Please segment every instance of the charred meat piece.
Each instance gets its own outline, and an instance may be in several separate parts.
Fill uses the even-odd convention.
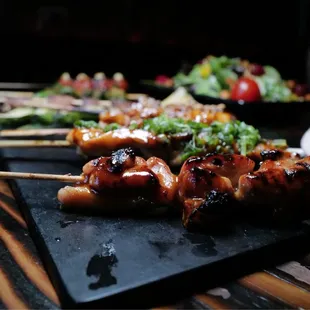
[[[178,198],[183,206],[183,224],[187,229],[204,228],[213,227],[221,222],[222,219],[233,213],[235,200],[234,196],[235,188],[238,183],[239,177],[244,174],[253,171],[255,163],[247,157],[239,155],[221,155],[212,154],[202,157],[190,157],[183,165],[179,177]]]
[[[117,214],[140,208],[145,211],[151,211],[157,206],[172,206],[174,201],[177,188],[177,177],[171,173],[170,169],[163,160],[154,157],[150,158],[146,161],[143,158],[136,156],[131,148],[117,150],[109,157],[101,157],[91,161],[84,165],[83,170],[84,182],[79,183],[74,186],[67,186],[59,190],[58,195],[58,199],[65,208],[95,209],[100,210],[104,213],[115,213]]]
[[[310,209],[308,205],[310,201],[310,157],[301,159],[296,156],[289,157],[285,154],[280,153],[280,160],[275,160],[277,152],[271,152],[272,159],[268,159],[262,162],[258,170],[254,171],[255,163],[247,157],[239,155],[211,155],[200,157],[193,157],[187,160],[182,167],[179,179],[178,197],[183,207],[183,224],[187,229],[206,228],[212,228],[216,225],[222,225],[227,217],[238,211],[242,212],[242,216],[252,221],[280,223],[290,222],[310,216]]]
[[[300,158],[300,155],[296,153],[292,153],[286,150],[287,148],[286,146],[280,148],[274,145],[273,145],[272,141],[267,141],[260,143],[255,147],[253,151],[246,155],[257,163],[261,163],[260,162],[268,159],[271,160],[278,160],[286,158]]]
[[[310,157],[299,159],[294,157],[277,160],[265,160],[257,171],[240,176],[238,188],[235,195],[238,200],[248,208],[247,211],[260,213],[264,215],[273,217],[275,220],[290,217],[309,215],[308,207],[310,196]]]

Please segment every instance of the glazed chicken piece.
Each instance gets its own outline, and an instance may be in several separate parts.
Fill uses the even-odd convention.
[[[246,155],[257,163],[261,163],[260,162],[268,159],[273,160],[277,160],[287,158],[300,158],[300,155],[296,153],[292,153],[286,150],[288,148],[286,147],[281,148],[275,147],[272,143],[272,141],[265,141],[267,142],[260,143],[256,146],[252,152]]]
[[[101,129],[91,128],[73,128],[67,136],[66,140],[77,146],[78,152],[79,154],[90,158],[94,158],[100,156],[107,156],[111,154],[111,152],[121,148],[131,147],[138,153],[146,159],[155,156],[160,158],[167,162],[171,166],[180,167],[182,163],[180,163],[179,154],[183,149],[184,147],[181,143],[191,140],[193,134],[185,133],[174,134],[170,136],[162,135],[154,135],[148,131],[140,129],[131,130],[127,128],[121,128],[111,131],[105,132]]]
[[[156,156],[156,155],[161,149],[162,144],[157,137],[151,134],[150,132],[138,129],[134,130],[130,130],[127,128],[122,128],[107,132],[105,132],[101,129],[74,128],[67,136],[66,140],[78,147],[78,152],[90,157],[107,156],[113,151],[122,148],[131,147],[135,149],[143,150],[144,148],[152,150],[152,154]]]
[[[183,165],[179,177],[178,197],[183,207],[183,224],[187,229],[206,228],[213,227],[214,223],[216,225],[223,219],[234,212],[235,199],[234,195],[235,189],[238,185],[238,181],[240,176],[249,172],[253,171],[255,164],[252,160],[244,156],[238,155],[222,155],[210,154],[203,157],[190,157]]]
[[[268,221],[283,222],[310,216],[310,210],[308,206],[310,202],[310,157],[301,159],[294,155],[289,158],[286,153],[281,160],[269,159],[262,162],[260,168],[254,172],[255,162],[247,157],[239,155],[210,155],[202,157],[193,157],[187,160],[182,167],[179,179],[178,197],[183,207],[183,224],[187,229],[206,228],[211,228],[224,222],[223,220],[237,211],[242,211],[242,215],[251,219],[258,218]]]
[[[163,160],[155,157],[149,158],[146,162],[143,158],[136,156],[131,148],[117,150],[109,157],[101,157],[91,161],[84,165],[82,175],[85,181],[72,186],[67,186],[59,190],[58,195],[58,199],[64,208],[96,209],[106,213],[126,213],[131,210],[136,209],[147,211],[152,211],[159,206],[172,206],[174,201],[177,188],[177,177],[171,173],[170,169]]]
[[[236,198],[249,208],[271,217],[276,220],[278,219],[299,216],[309,215],[310,191],[310,156],[302,159],[293,156],[278,160],[265,160],[257,171],[241,176],[239,180],[238,189],[235,194]]]

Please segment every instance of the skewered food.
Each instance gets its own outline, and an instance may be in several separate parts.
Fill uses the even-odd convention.
[[[99,117],[101,124],[107,124],[116,123],[123,126],[128,126],[133,122],[140,124],[146,119],[157,117],[164,114],[172,118],[182,118],[186,120],[191,120],[197,122],[209,124],[214,121],[227,122],[236,119],[233,115],[224,111],[225,105],[205,105],[198,103],[194,103],[190,105],[186,104],[175,104],[177,103],[164,104],[152,98],[144,98],[142,97],[136,102],[131,103],[127,102],[116,103],[114,107],[101,113]]]
[[[271,218],[280,219],[284,217],[298,218],[309,214],[310,184],[310,157],[301,159],[294,156],[279,160],[268,159],[263,161],[259,169],[255,171],[255,162],[245,156],[234,154],[212,154],[190,157],[183,165],[178,177],[173,174],[167,164],[161,159],[153,157],[146,160],[135,155],[132,148],[118,150],[108,157],[101,157],[90,161],[83,167],[82,180],[73,186],[67,186],[59,190],[58,199],[65,208],[90,209],[99,210],[104,213],[125,214],[134,210],[151,212],[159,206],[169,207],[177,211],[183,210],[182,222],[185,228],[190,230],[197,229],[208,229],[220,226],[227,221],[231,221],[238,212],[253,216],[257,210]]]
[[[182,221],[184,226],[189,229],[208,227],[215,224],[217,225],[228,216],[233,215],[236,211],[233,209],[236,208],[235,190],[238,186],[239,177],[253,171],[255,164],[251,159],[241,155],[224,155],[210,154],[202,157],[190,157],[183,165],[180,172],[179,177],[178,197],[183,207],[183,214]]]
[[[164,161],[158,158],[150,157],[147,161],[140,157],[136,156],[131,148],[127,149],[121,149],[115,152],[109,157],[101,157],[91,161],[83,167],[83,172],[84,182],[78,183],[75,187],[67,186],[59,191],[58,196],[59,201],[65,206],[69,206],[79,208],[103,208],[105,212],[114,212],[126,211],[138,208],[146,208],[149,212],[156,206],[160,205],[167,206],[172,206],[175,199],[175,195],[177,188],[177,177],[171,173],[170,169]]]
[[[248,216],[252,217],[257,215],[261,218],[271,219],[277,221],[282,221],[310,215],[308,206],[310,197],[310,156],[302,159],[295,155],[279,160],[268,159],[262,162],[258,170],[254,170],[255,164],[251,159],[238,155],[216,155],[210,154],[203,157],[194,157],[187,160],[182,167],[179,177],[179,186],[178,195],[183,207],[183,225],[189,229],[200,227],[208,227],[221,224],[226,219],[241,210]]]
[[[157,117],[144,120],[141,124],[133,123],[127,127],[122,127],[116,123],[112,123],[102,128],[98,125],[94,123],[82,122],[77,123],[75,128],[68,134],[67,141],[77,146],[80,153],[91,157],[108,155],[111,151],[121,148],[130,146],[139,151],[142,156],[146,158],[153,156],[159,157],[166,161],[170,166],[180,166],[188,157],[196,155],[203,155],[212,152],[250,155],[256,157],[257,161],[261,161],[261,148],[272,149],[279,147],[279,143],[273,144],[269,141],[262,140],[258,130],[251,126],[239,121],[232,121],[225,123],[215,121],[210,124],[199,123],[192,121],[188,121],[178,118],[171,118],[164,114]],[[285,149],[287,145],[281,141],[281,147]]]

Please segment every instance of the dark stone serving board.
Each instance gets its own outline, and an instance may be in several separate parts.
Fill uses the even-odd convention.
[[[60,295],[64,307],[97,307],[100,300],[100,306],[123,308],[144,306],[154,298],[172,296],[177,291],[187,292],[199,286],[216,285],[220,279],[234,273],[238,275],[255,266],[261,266],[289,253],[296,253],[297,249],[309,244],[307,225],[279,230],[248,225],[239,225],[230,232],[222,235],[206,235],[188,232],[182,227],[180,218],[109,218],[61,212],[56,196],[58,191],[64,184],[52,181],[18,180],[11,183],[17,196],[33,237],[53,282]],[[36,150],[3,150],[4,166],[11,171],[62,174],[80,174],[83,162],[74,154],[74,150],[47,149]]]

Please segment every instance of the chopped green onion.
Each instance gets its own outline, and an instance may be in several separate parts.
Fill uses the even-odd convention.
[[[74,123],[74,127],[77,128],[86,128],[90,129],[91,128],[100,128],[99,124],[98,123],[94,121],[89,121],[79,120],[75,122]]]

